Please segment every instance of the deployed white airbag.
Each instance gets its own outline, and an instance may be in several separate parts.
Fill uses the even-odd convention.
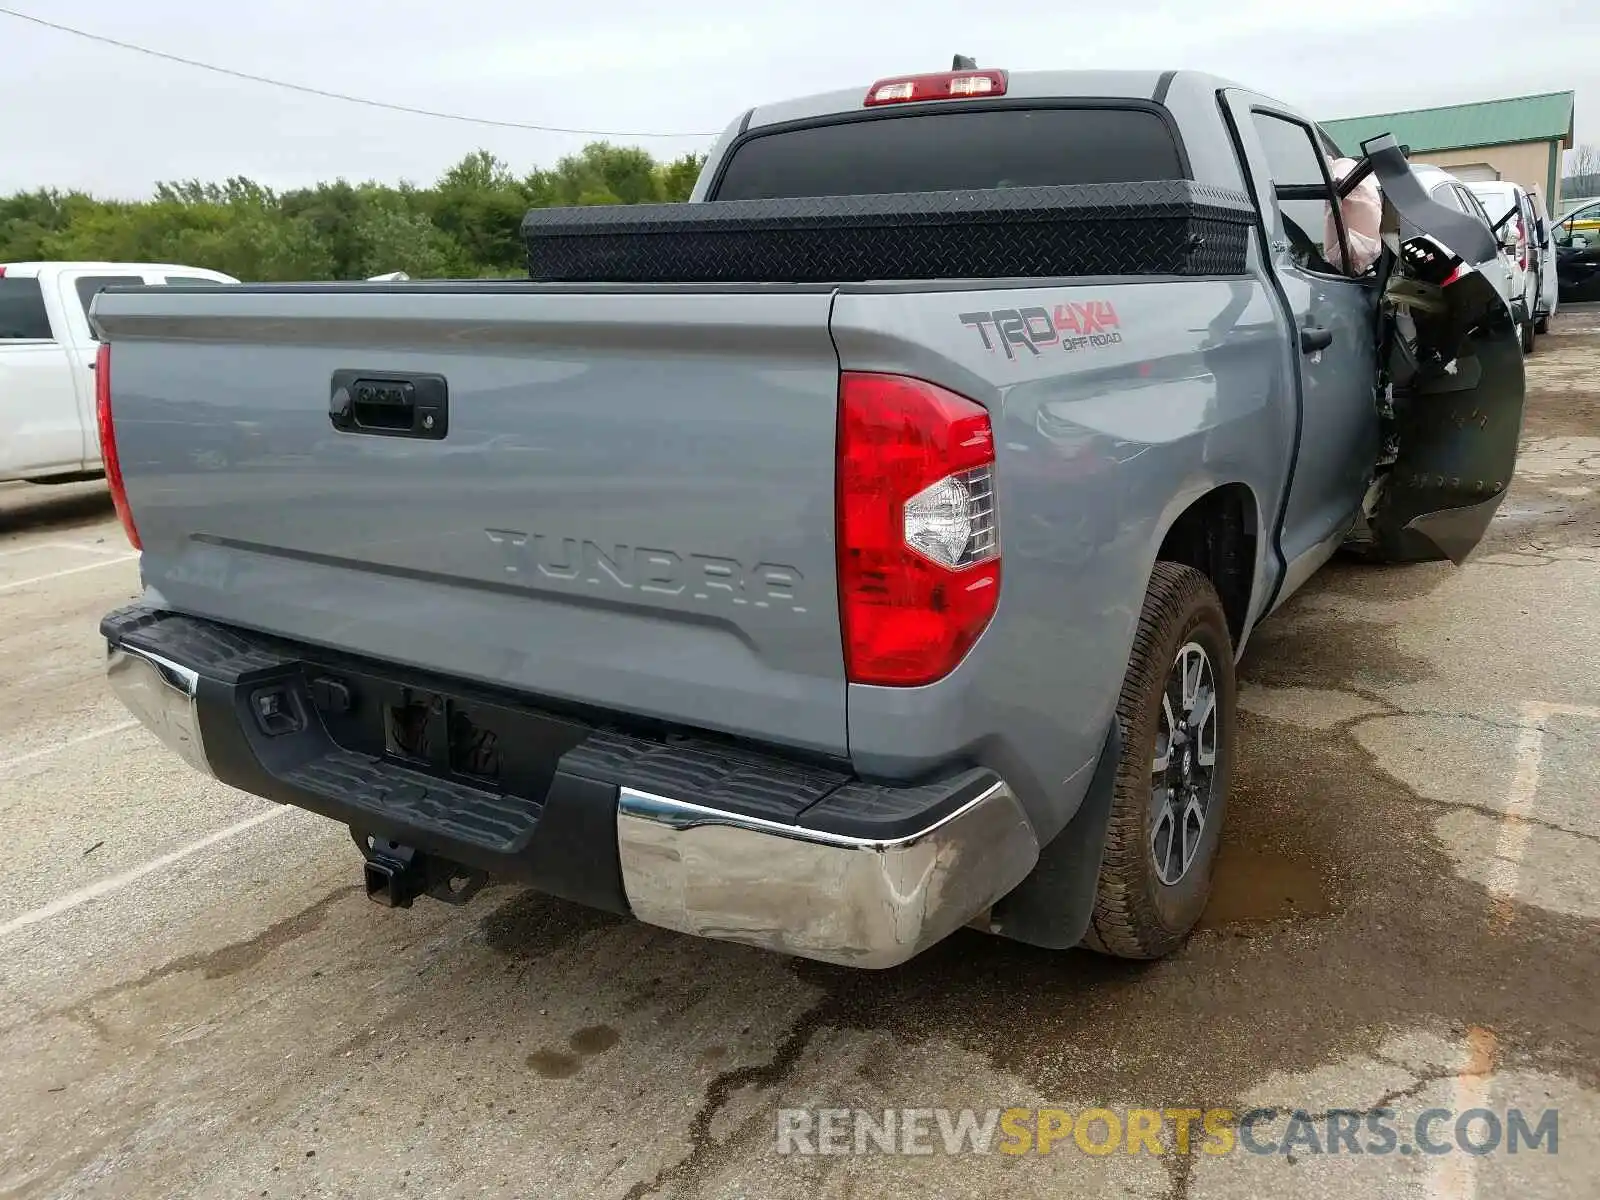
[[[1380,231],[1383,209],[1383,197],[1375,175],[1369,173],[1340,204],[1349,248],[1350,261],[1346,264],[1331,206],[1328,211],[1324,239],[1326,257],[1332,266],[1350,276],[1359,276],[1375,263],[1381,251]],[[1358,161],[1350,158],[1337,158],[1330,163],[1330,171],[1336,185],[1355,169]]]

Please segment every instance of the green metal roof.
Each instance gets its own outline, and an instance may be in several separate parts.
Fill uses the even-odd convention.
[[[1361,141],[1388,132],[1414,152],[1472,148],[1520,142],[1560,139],[1566,148],[1572,145],[1574,92],[1566,91],[1524,97],[1325,121],[1320,124],[1346,153],[1358,153]]]

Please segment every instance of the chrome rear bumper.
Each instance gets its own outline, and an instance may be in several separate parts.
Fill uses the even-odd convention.
[[[198,675],[196,671],[148,650],[128,646],[108,645],[107,680],[113,692],[133,714],[165,744],[193,767],[209,775],[214,773],[206,756],[203,736],[200,729],[197,702]]]
[[[795,955],[859,967],[882,968],[903,962],[970,921],[1020,883],[1037,861],[1039,848],[1030,823],[1008,786],[998,779],[977,796],[927,829],[889,842],[846,837],[709,809],[688,801],[621,789],[617,828],[624,887],[633,913],[642,921],[691,934],[740,942]]]

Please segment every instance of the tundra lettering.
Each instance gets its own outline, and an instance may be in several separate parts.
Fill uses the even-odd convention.
[[[747,569],[735,559],[720,556],[693,554],[683,556],[672,550],[619,544],[604,548],[590,540],[494,528],[484,530],[490,542],[502,551],[505,574],[519,580],[533,573],[546,579],[667,596],[687,594],[696,600],[716,600],[763,609],[778,607],[800,615],[808,611],[796,593],[803,576],[794,566],[764,562]],[[686,557],[693,565],[687,573],[683,566]]]

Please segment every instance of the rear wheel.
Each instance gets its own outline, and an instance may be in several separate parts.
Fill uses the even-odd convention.
[[[1539,335],[1546,335],[1549,331],[1549,318],[1547,314],[1538,318],[1534,324],[1534,332]]]
[[[1519,326],[1519,331],[1522,351],[1524,355],[1532,354],[1535,346],[1535,327],[1532,321],[1523,321]]]
[[[1223,607],[1209,579],[1193,568],[1163,561],[1156,566],[1143,605],[1130,664],[1117,707],[1124,734],[1106,843],[1086,946],[1125,958],[1154,959],[1175,950],[1200,917],[1208,900],[1225,811],[1233,755],[1235,688],[1233,648]]]

